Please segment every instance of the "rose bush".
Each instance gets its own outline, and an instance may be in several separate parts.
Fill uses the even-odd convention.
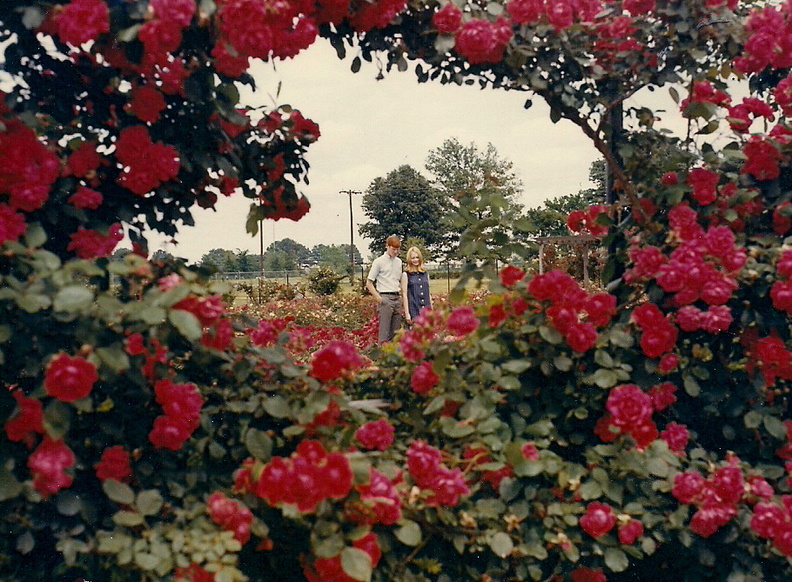
[[[789,315],[792,129],[789,124],[792,4],[740,5],[734,0],[533,1],[450,4],[432,1],[300,2],[158,0],[42,2],[10,0],[0,16],[8,85],[0,109],[0,339],[1,359],[0,571],[7,580],[364,581],[713,579],[734,582],[789,579],[792,548],[792,421],[789,417],[789,383],[792,379]],[[495,212],[482,221],[468,220],[459,248],[484,262],[467,276],[491,279],[492,290],[473,306],[443,305],[424,314],[370,365],[353,345],[334,336],[296,362],[280,323],[239,318],[221,300],[228,289],[178,260],[163,264],[144,259],[146,227],[172,234],[191,221],[191,209],[239,191],[253,200],[247,229],[255,233],[261,219],[299,218],[309,207],[296,188],[308,168],[304,150],[320,136],[319,127],[290,106],[261,110],[239,107],[236,83],[251,83],[249,59],[292,58],[321,34],[343,55],[353,45],[360,59],[380,58],[385,68],[405,69],[414,58],[419,81],[464,82],[532,92],[550,104],[551,118],[575,123],[607,159],[613,200],[573,218],[571,224],[608,236],[607,291],[586,290],[560,270],[529,275],[512,266],[495,277],[494,258],[521,251],[521,242],[502,239]],[[684,139],[659,131],[653,110],[626,102],[642,89],[669,85],[691,130]],[[500,204],[496,198],[467,196],[454,211],[461,216]],[[108,259],[124,232],[135,242],[136,252],[114,261]],[[726,82],[739,73],[751,95],[738,102]]]

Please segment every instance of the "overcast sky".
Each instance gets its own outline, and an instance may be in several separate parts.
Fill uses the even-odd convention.
[[[320,125],[321,138],[307,149],[310,185],[300,185],[311,204],[311,211],[300,221],[264,221],[264,249],[274,241],[289,238],[309,247],[319,244],[348,244],[350,240],[349,197],[341,190],[365,191],[371,182],[406,163],[424,174],[427,154],[453,136],[464,144],[475,143],[481,151],[491,142],[501,157],[510,161],[524,185],[523,203],[529,207],[540,206],[544,200],[572,193],[589,186],[588,173],[590,164],[599,157],[591,144],[574,125],[564,120],[552,125],[547,108],[538,98],[530,109],[523,109],[528,93],[486,90],[433,83],[419,84],[413,72],[392,72],[378,82],[376,66],[366,63],[358,74],[350,71],[351,57],[340,61],[328,43],[322,39],[292,60],[276,63],[258,63],[252,70],[258,84],[257,91],[242,94],[250,104],[289,104]],[[150,250],[162,249],[195,262],[213,248],[259,252],[259,238],[245,233],[245,219],[251,201],[240,195],[219,200],[216,212],[194,207],[195,227],[182,227],[175,246],[164,238],[151,235]],[[360,205],[360,196],[353,196],[354,240],[364,257],[368,256],[368,242],[358,235],[358,226],[367,221]],[[279,81],[282,85],[279,99],[275,97]]]

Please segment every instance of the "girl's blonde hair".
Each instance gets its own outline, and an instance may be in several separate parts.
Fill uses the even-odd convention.
[[[405,256],[406,258],[406,271],[411,272],[425,272],[424,261],[423,256],[421,252],[418,247],[412,245],[408,250]],[[413,267],[410,261],[410,255],[414,253],[419,257],[420,261],[418,267]]]

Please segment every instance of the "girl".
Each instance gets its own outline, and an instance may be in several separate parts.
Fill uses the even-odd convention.
[[[407,251],[406,258],[406,268],[401,277],[401,294],[403,299],[404,313],[407,325],[411,325],[412,321],[424,307],[433,308],[429,288],[429,278],[423,263],[423,257],[419,249],[414,246]]]

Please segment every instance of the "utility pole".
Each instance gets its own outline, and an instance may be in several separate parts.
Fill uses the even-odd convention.
[[[348,195],[349,203],[350,231],[350,246],[349,250],[350,258],[350,283],[354,288],[355,280],[354,244],[354,226],[353,217],[352,194],[361,194],[361,191],[347,190],[343,190],[338,193]]]

